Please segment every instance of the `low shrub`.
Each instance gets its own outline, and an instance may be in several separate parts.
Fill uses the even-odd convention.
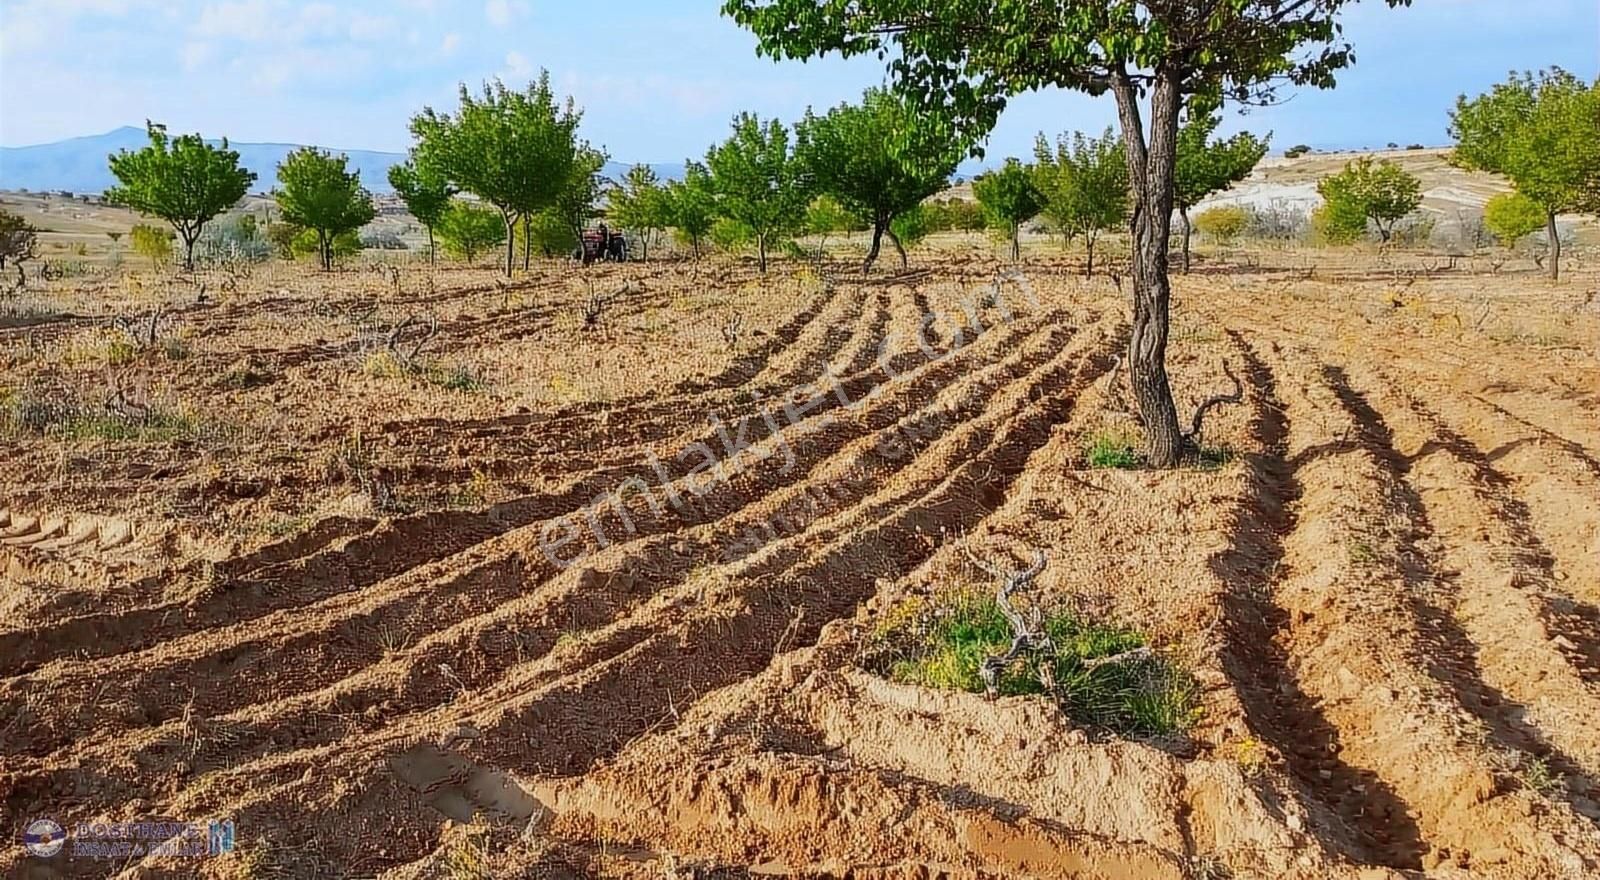
[[[1220,205],[1201,212],[1194,217],[1194,226],[1197,231],[1221,243],[1231,243],[1249,227],[1251,220],[1251,211],[1242,205]]]
[[[1159,652],[1147,651],[1149,639],[1131,628],[1083,619],[1058,607],[1044,612],[1041,624],[1053,646],[1050,650],[1020,657],[999,674],[996,688],[1001,695],[1049,695],[1075,721],[1107,728],[1128,735],[1170,735],[1183,732],[1198,719],[1198,689],[1195,680]],[[926,600],[914,600],[891,613],[885,624],[874,632],[863,656],[864,666],[897,682],[980,694],[986,689],[979,669],[988,657],[1004,654],[1010,648],[1013,633],[994,595],[964,587]],[[1097,665],[1094,661],[1127,654],[1127,658]]]

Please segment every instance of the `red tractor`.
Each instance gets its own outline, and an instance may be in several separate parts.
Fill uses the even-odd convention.
[[[597,261],[606,261],[623,262],[627,260],[628,246],[624,233],[608,231],[603,224],[599,229],[582,231],[579,245],[572,255],[586,266]]]

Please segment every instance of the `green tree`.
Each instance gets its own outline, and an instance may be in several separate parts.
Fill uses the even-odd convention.
[[[548,73],[544,73],[523,92],[510,91],[499,80],[484,85],[481,97],[474,97],[463,84],[459,91],[459,109],[453,116],[426,108],[411,121],[418,159],[438,169],[448,181],[498,209],[507,232],[505,271],[508,277],[514,269],[516,221],[555,206],[569,186],[581,147],[575,132],[581,117],[570,99],[558,101],[551,90]],[[531,243],[525,235],[524,264]]]
[[[905,266],[907,261],[905,249],[893,227],[895,219],[943,189],[965,150],[956,144],[934,117],[918,112],[915,105],[901,97],[879,89],[869,89],[859,105],[843,104],[818,117],[809,108],[796,129],[796,152],[815,190],[833,196],[846,210],[871,227],[872,239],[862,270],[869,269],[878,256],[882,237],[887,233]]]
[[[1514,248],[1519,241],[1547,224],[1547,212],[1539,203],[1517,192],[1498,194],[1487,201],[1484,208],[1484,224],[1506,249]]]
[[[665,188],[661,185],[654,170],[644,163],[631,166],[619,186],[611,192],[607,215],[615,226],[636,231],[641,245],[641,258],[648,259],[649,244],[672,224],[670,206]]]
[[[193,246],[208,222],[240,201],[257,175],[239,166],[239,153],[229,149],[225,138],[218,147],[206,143],[197,133],[169,139],[165,126],[147,122],[149,145],[137,151],[124,150],[109,157],[109,168],[119,182],[105,191],[106,203],[125,206],[168,222],[184,244],[184,268],[193,270]]]
[[[1506,82],[1471,100],[1461,95],[1451,116],[1450,134],[1458,141],[1453,158],[1464,167],[1504,174],[1518,192],[1544,208],[1550,278],[1558,280],[1561,245],[1556,219],[1559,213],[1582,211],[1600,214],[1600,105],[1600,81],[1589,84],[1558,68],[1536,74],[1512,74]]]
[[[1122,144],[1109,127],[1100,138],[1090,138],[1079,132],[1069,141],[1065,135],[1060,136],[1053,152],[1042,132],[1036,138],[1036,164],[1033,169],[1036,188],[1044,199],[1042,212],[1054,222],[1066,240],[1079,235],[1084,238],[1087,256],[1085,275],[1092,275],[1094,247],[1100,232],[1124,224],[1129,212],[1128,168]]]
[[[455,190],[442,173],[428,164],[418,162],[415,157],[389,168],[388,177],[390,184],[405,203],[409,211],[428,231],[430,263],[434,260],[435,242],[435,232],[445,214],[452,206],[452,200]]]
[[[975,145],[991,130],[1010,96],[1049,87],[1073,88],[1097,95],[1110,92],[1116,100],[1132,192],[1132,324],[1126,365],[1147,434],[1147,460],[1155,467],[1173,467],[1192,446],[1200,425],[1181,430],[1165,364],[1169,327],[1168,234],[1173,207],[1177,131],[1186,99],[1195,95],[1265,102],[1282,83],[1332,87],[1336,71],[1352,62],[1352,48],[1343,41],[1337,15],[1354,0],[1229,0],[1225,2],[1184,2],[1073,0],[863,0],[819,4],[811,0],[724,0],[724,12],[758,35],[760,51],[775,57],[807,58],[834,51],[848,56],[872,54],[884,61],[897,89],[931,113],[939,114],[954,137]],[[1390,5],[1408,5],[1410,0],[1384,0]]]
[[[1266,153],[1271,135],[1260,139],[1248,132],[1242,132],[1230,138],[1213,141],[1211,137],[1220,122],[1221,116],[1200,103],[1191,103],[1188,119],[1178,131],[1174,174],[1175,204],[1184,223],[1182,243],[1182,267],[1184,274],[1190,270],[1190,244],[1191,228],[1189,211],[1210,194],[1225,189],[1248,176]]]
[[[1344,170],[1319,180],[1317,190],[1329,207],[1329,218],[1348,218],[1359,214],[1377,229],[1383,242],[1390,240],[1396,222],[1408,215],[1420,205],[1422,200],[1420,180],[1387,158],[1374,162],[1371,157],[1364,156],[1346,163]]]
[[[1020,258],[1020,230],[1022,225],[1039,214],[1045,204],[1045,198],[1036,187],[1033,173],[1016,158],[1008,158],[1000,169],[986,173],[975,179],[973,186],[974,195],[982,207],[990,226],[1005,232],[1010,243],[1013,262]]]
[[[473,262],[479,253],[497,247],[504,242],[506,231],[501,217],[493,208],[453,198],[441,214],[439,220],[439,233],[446,251],[452,255]]]
[[[681,181],[672,181],[667,184],[666,195],[671,222],[679,238],[691,245],[694,258],[698,260],[701,250],[701,243],[709,234],[717,218],[716,197],[709,173],[705,166],[697,162],[690,161],[685,163],[685,175]]]
[[[733,120],[733,134],[725,141],[708,152],[706,160],[719,214],[743,226],[757,244],[759,270],[765,274],[767,249],[776,239],[799,228],[810,194],[803,167],[791,149],[788,129],[776,119],[763,124],[754,114],[741,113]]]
[[[8,260],[19,264],[33,258],[36,254],[37,230],[22,217],[0,209],[0,268],[4,267]]]
[[[353,232],[372,220],[376,213],[370,194],[361,185],[359,171],[347,171],[347,157],[307,146],[292,152],[279,164],[277,175],[281,187],[274,194],[286,222],[315,233],[323,270],[331,270],[334,257],[334,239],[342,233]]]

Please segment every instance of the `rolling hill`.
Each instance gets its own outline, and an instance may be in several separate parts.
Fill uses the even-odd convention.
[[[107,165],[107,156],[123,149],[135,149],[147,143],[145,129],[133,126],[125,126],[106,133],[23,147],[0,147],[0,190],[63,190],[75,193],[98,193],[114,183]],[[230,147],[240,153],[243,164],[257,175],[256,192],[271,189],[277,164],[300,144],[230,142]],[[368,188],[377,193],[390,192],[387,176],[388,167],[406,158],[401,153],[334,148],[335,152],[346,154]],[[651,163],[659,177],[670,179],[682,178],[682,163]],[[608,178],[619,179],[632,166],[628,163],[608,162],[603,171]]]

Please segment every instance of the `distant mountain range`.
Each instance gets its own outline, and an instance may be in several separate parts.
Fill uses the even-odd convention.
[[[137,149],[149,143],[145,128],[127,126],[102,134],[22,147],[0,147],[0,190],[67,191],[82,194],[97,194],[115,183],[108,167],[108,156],[123,149]],[[258,176],[251,191],[266,192],[275,185],[277,164],[300,145],[292,144],[230,142],[230,148],[239,152],[242,164]],[[406,159],[403,154],[377,151],[332,149],[349,157],[351,168],[360,171],[362,183],[375,194],[392,192],[387,179],[388,168]],[[650,164],[661,179],[681,179],[684,172],[683,163]],[[619,180],[632,166],[618,162],[608,162],[602,172],[608,177]]]

